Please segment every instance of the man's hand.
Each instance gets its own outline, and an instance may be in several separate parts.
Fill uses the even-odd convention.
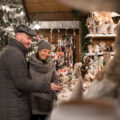
[[[60,85],[56,85],[55,83],[51,83],[51,90],[55,91],[59,91],[62,90],[63,87]]]

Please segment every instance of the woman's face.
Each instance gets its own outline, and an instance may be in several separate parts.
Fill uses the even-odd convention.
[[[50,55],[50,50],[46,49],[42,49],[44,50],[41,50],[38,52],[39,56],[40,59],[43,60],[47,60]]]

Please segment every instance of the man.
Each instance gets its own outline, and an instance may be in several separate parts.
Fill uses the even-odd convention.
[[[25,54],[27,51],[27,49],[31,43],[32,39],[33,36],[37,36],[36,35],[35,31],[31,30],[31,29],[24,25],[19,25],[15,30],[15,39],[11,39],[9,42],[9,43],[5,49],[2,52],[0,56],[0,118],[3,120],[29,120],[30,112],[30,108],[28,96],[28,92],[48,92],[51,90],[59,90],[63,88],[59,86],[58,86],[53,83],[50,85],[49,83],[45,82],[42,84],[38,81],[33,81],[28,78],[27,66],[25,58]]]

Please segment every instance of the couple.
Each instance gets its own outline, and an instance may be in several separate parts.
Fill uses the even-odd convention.
[[[11,39],[5,49],[1,52],[0,59],[0,120],[30,120],[30,106],[31,108],[33,113],[36,114],[41,114],[41,110],[42,111],[44,115],[47,110],[48,113],[51,109],[54,97],[54,95],[53,91],[57,91],[62,89],[62,86],[56,85],[55,83],[57,80],[55,71],[54,66],[49,56],[50,56],[50,52],[51,48],[50,44],[42,40],[39,44],[38,51],[35,55],[31,56],[29,63],[29,70],[26,62],[25,55],[27,51],[27,49],[31,43],[33,36],[36,36],[36,33],[28,27],[24,25],[19,25],[15,30],[15,39]],[[29,96],[31,96],[31,98],[29,101]],[[34,120],[34,116],[32,116],[33,118]],[[31,106],[30,104],[31,101]]]

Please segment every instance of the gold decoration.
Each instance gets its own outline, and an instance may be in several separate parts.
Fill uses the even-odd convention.
[[[53,39],[52,41],[53,36],[52,38],[53,31],[53,28],[51,28],[50,33],[50,41],[52,44]]]

